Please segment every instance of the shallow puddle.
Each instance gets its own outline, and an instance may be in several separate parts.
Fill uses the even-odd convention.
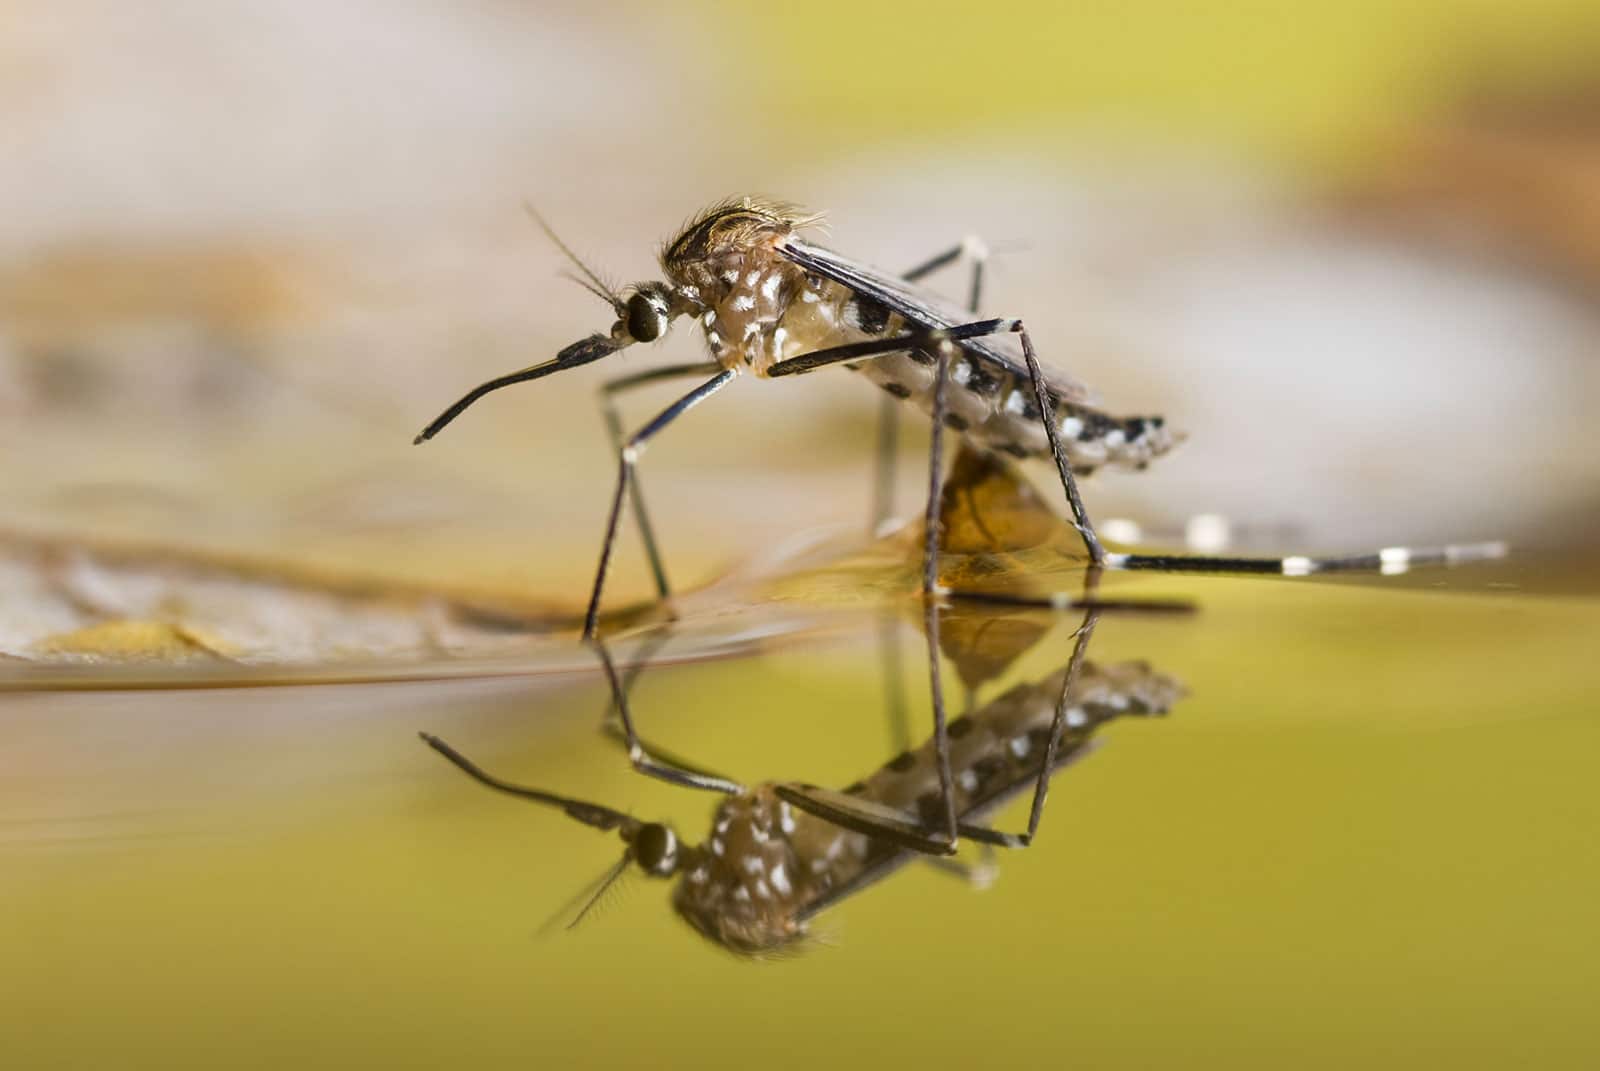
[[[1150,575],[1112,577],[1119,601],[1191,601],[1194,613],[1103,612],[1086,655],[1090,672],[1137,663],[1183,687],[1166,716],[1113,717],[1093,730],[1095,747],[1056,774],[1035,845],[999,853],[987,888],[983,852],[962,850],[968,874],[916,860],[819,915],[782,955],[755,962],[709,942],[674,913],[669,883],[635,873],[568,933],[572,896],[618,860],[621,843],[551,809],[482,790],[422,745],[416,732],[432,731],[499,776],[674,825],[685,845],[708,844],[718,797],[639,777],[602,723],[610,697],[597,663],[574,642],[558,660],[441,679],[219,688],[15,692],[5,697],[0,941],[8,951],[4,1001],[24,1066],[334,1063],[695,1063],[752,1058],[780,1067],[904,1060],[982,1062],[998,1052],[1052,1052],[1097,1066],[1414,1064],[1584,1066],[1596,1056],[1588,1008],[1600,976],[1593,905],[1600,896],[1592,757],[1600,743],[1595,601],[1483,590],[1469,570],[1435,574],[1450,588]],[[613,645],[623,667],[653,638],[665,640],[634,683],[631,711],[651,745],[748,784],[781,779],[843,789],[932,735],[918,601],[864,596],[822,612],[727,611],[676,635],[644,632]],[[951,716],[1064,667],[1081,613],[959,606],[943,622]],[[875,1047],[894,1008],[921,1008],[890,1054]],[[1025,791],[990,818],[1012,832],[1027,822]],[[906,702],[900,717],[883,675],[897,664]]]

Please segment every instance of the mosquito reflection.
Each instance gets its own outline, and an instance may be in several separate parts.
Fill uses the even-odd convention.
[[[947,857],[953,847],[941,837],[947,809],[954,809],[959,837],[989,850],[996,846],[1019,848],[1031,845],[1040,825],[1046,789],[1053,776],[1090,751],[1103,727],[1116,719],[1166,714],[1183,693],[1180,683],[1141,662],[1096,663],[1086,656],[1101,610],[1090,607],[1074,635],[1071,656],[1056,672],[1012,687],[954,720],[918,747],[901,751],[854,784],[835,790],[799,781],[768,781],[746,786],[655,752],[655,760],[691,777],[727,786],[702,840],[688,843],[667,823],[643,821],[603,805],[512,783],[488,773],[439,738],[423,733],[426,743],[482,784],[562,811],[578,822],[620,835],[623,856],[577,908],[581,919],[615,879],[636,868],[651,877],[677,879],[671,900],[678,915],[708,940],[736,952],[758,956],[777,953],[803,944],[817,915],[921,858],[981,883],[987,871]],[[1025,831],[1003,832],[986,823],[999,807],[1032,788],[1034,794]],[[638,665],[613,676],[632,681]],[[930,603],[935,633],[942,610]]]

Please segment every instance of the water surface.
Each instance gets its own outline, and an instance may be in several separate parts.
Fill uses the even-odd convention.
[[[673,915],[666,886],[638,876],[575,931],[538,935],[548,916],[616,859],[620,843],[548,810],[483,791],[420,745],[417,730],[435,731],[502,776],[674,824],[688,841],[705,838],[716,798],[638,777],[600,726],[609,693],[583,657],[496,677],[219,689],[16,693],[5,698],[0,940],[8,951],[3,1012],[19,1066],[279,1066],[288,1059],[386,1064],[759,1061],[776,1066],[1047,1059],[1126,1067],[1181,1060],[1198,1066],[1501,1065],[1588,1066],[1598,1054],[1588,1011],[1600,972],[1593,904],[1600,895],[1592,757],[1600,743],[1595,602],[1493,590],[1457,571],[1444,588],[1160,576],[1116,577],[1118,597],[1192,600],[1194,614],[1105,614],[1088,653],[1097,664],[1140,659],[1188,689],[1165,718],[1116,720],[1099,731],[1101,747],[1056,776],[1037,844],[998,856],[998,878],[984,890],[929,865],[913,865],[819,917],[799,954],[755,963],[713,946]],[[917,603],[892,596],[696,661],[699,639],[670,640],[633,690],[640,731],[662,747],[747,782],[780,777],[843,787],[931,733]],[[954,707],[977,676],[977,704],[1064,665],[1078,616],[998,612],[963,633],[988,652],[945,667]],[[880,638],[886,613],[897,620],[909,728],[886,715]],[[996,815],[997,826],[1021,828],[1025,799]]]

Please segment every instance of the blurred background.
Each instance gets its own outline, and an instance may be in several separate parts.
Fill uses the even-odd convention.
[[[446,0],[8,0],[0,9],[0,795],[0,1035],[22,1039],[20,1067],[637,1063],[1084,1060],[1097,1066],[1593,1066],[1596,965],[1595,635],[1600,454],[1592,444],[1600,367],[1600,15],[1594,2],[963,4],[619,4]],[[826,245],[894,270],[977,234],[991,247],[986,307],[1026,318],[1046,360],[1091,383],[1115,410],[1162,413],[1190,439],[1146,473],[1097,475],[1085,495],[1099,521],[1133,520],[1152,544],[1175,546],[1196,514],[1222,514],[1245,552],[1350,551],[1400,543],[1511,540],[1506,569],[1361,585],[1125,576],[1123,594],[1191,599],[1201,613],[1104,622],[1091,658],[1147,661],[1191,690],[1171,718],[1110,733],[1116,745],[1057,780],[1046,837],[984,895],[921,867],[839,909],[836,945],[761,967],[707,949],[649,888],[568,940],[532,941],[538,923],[615,856],[610,840],[481,791],[415,742],[427,727],[501,774],[705,830],[708,800],[638,778],[595,729],[608,694],[568,629],[586,599],[614,471],[594,393],[605,378],[702,354],[694,331],[488,400],[426,447],[411,437],[461,392],[610,324],[523,208],[535,203],[573,247],[618,280],[655,278],[657,246],[700,207],[739,193],[771,194],[828,212]],[[719,588],[679,656],[760,649],[759,657],[650,670],[635,695],[651,735],[714,769],[843,785],[887,759],[880,673],[910,680],[912,745],[926,734],[925,666],[908,620],[900,669],[880,665],[870,612],[809,637],[804,597],[752,610]],[[691,588],[830,532],[865,539],[877,393],[844,374],[737,384],[657,440],[642,471],[674,580]],[[1000,663],[992,690],[1060,668],[1074,622],[1046,617]],[[636,542],[625,532],[608,596],[617,607],[649,593]],[[926,432],[915,418],[902,431],[900,510],[915,513]],[[307,685],[330,662],[389,657],[376,682]],[[413,670],[468,680],[395,681],[437,655],[465,650],[502,660]],[[296,663],[295,687],[207,688],[259,681],[261,662]],[[670,385],[624,403],[637,425],[674,397]],[[154,664],[143,677],[95,678],[82,662]],[[436,598],[494,613],[435,614]]]
[[[0,525],[11,531],[223,552],[346,574],[581,600],[613,475],[593,393],[602,378],[703,352],[693,329],[557,380],[495,396],[433,444],[410,447],[415,430],[468,387],[609,325],[608,310],[559,274],[567,267],[521,207],[536,203],[572,245],[617,279],[655,278],[654,251],[684,218],[719,197],[758,191],[828,211],[832,246],[885,268],[907,267],[970,233],[994,247],[987,307],[1028,317],[1047,359],[1092,384],[1115,410],[1163,412],[1191,438],[1147,474],[1099,476],[1089,494],[1096,513],[1171,534],[1195,513],[1222,513],[1267,550],[1335,550],[1416,541],[1584,542],[1594,527],[1600,460],[1584,435],[1600,382],[1594,301],[1600,285],[1600,13],[1589,3],[1131,5],[809,5],[803,18],[780,6],[417,2],[20,3],[0,18],[0,389]],[[865,523],[875,392],[841,376],[742,385],[653,446],[645,473],[678,574],[699,581],[794,530]],[[639,424],[674,395],[672,385],[630,399],[627,420]],[[629,547],[614,591],[643,593],[644,569]],[[922,431],[914,421],[903,470],[912,502]],[[934,284],[960,294],[966,282],[954,269]]]

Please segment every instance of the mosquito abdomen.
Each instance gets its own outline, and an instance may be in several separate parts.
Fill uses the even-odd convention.
[[[1040,422],[1037,397],[1030,382],[963,350],[951,360],[946,397],[945,425],[981,447],[1024,459],[1049,459],[1049,440]],[[1081,476],[1105,465],[1141,469],[1181,441],[1160,416],[1121,417],[1058,397],[1052,397],[1052,408],[1070,464]],[[849,366],[887,392],[930,415],[933,409],[936,362],[927,352],[908,351]]]
[[[1038,775],[1067,669],[1040,680],[1018,685],[979,709],[950,723],[951,767],[958,815],[984,809]],[[1117,716],[1165,713],[1183,692],[1174,679],[1155,672],[1143,663],[1131,662],[1100,666],[1086,661],[1066,698],[1065,723],[1057,757],[1062,762],[1083,746],[1101,724]],[[931,740],[918,749],[900,754],[851,791],[853,795],[937,822],[940,788],[936,752]]]
[[[1049,459],[1050,451],[1033,386],[1027,377],[959,346],[949,361],[944,424],[981,447],[1025,459]],[[782,316],[772,325],[781,359],[820,348],[912,332],[902,317],[829,280],[807,280],[790,298]],[[1115,417],[1097,408],[1053,392],[1052,407],[1070,463],[1081,474],[1105,465],[1140,469],[1181,441],[1160,416]],[[912,349],[845,365],[895,397],[931,416],[938,363],[929,349]],[[764,355],[776,351],[764,338],[753,347]]]

